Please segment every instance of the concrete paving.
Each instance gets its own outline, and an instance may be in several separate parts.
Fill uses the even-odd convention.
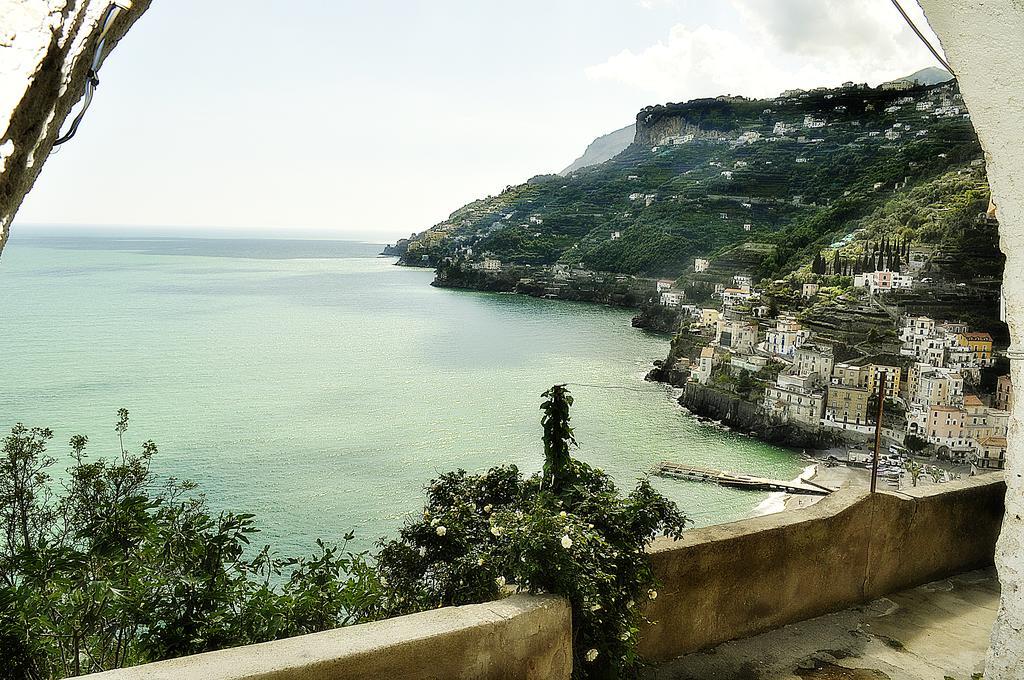
[[[745,639],[728,642],[708,650],[694,653],[647,670],[643,680],[971,680],[982,676],[989,636],[999,603],[999,584],[993,568],[964,574],[881,598],[868,604],[791,625]]]

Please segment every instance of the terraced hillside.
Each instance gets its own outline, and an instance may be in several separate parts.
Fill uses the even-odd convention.
[[[403,243],[397,251],[406,265],[437,266],[447,257],[475,261],[487,253],[505,263],[542,265],[564,263],[592,270],[675,278],[692,271],[695,256],[712,260],[711,279],[742,270],[760,278],[789,273],[837,240],[859,228],[888,204],[939,178],[980,162],[981,149],[954,82],[899,90],[854,86],[798,92],[767,100],[724,97],[647,108],[638,113],[635,142],[612,160],[565,175],[540,176],[460,208],[447,219]]]

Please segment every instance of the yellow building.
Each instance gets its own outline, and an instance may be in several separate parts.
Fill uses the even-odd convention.
[[[1007,441],[1005,437],[998,437],[992,436],[981,439],[978,443],[977,455],[974,462],[975,467],[982,469],[989,469],[1000,470],[1004,469],[1005,463],[1007,445]]]
[[[886,392],[887,398],[891,398],[899,394],[901,383],[901,369],[897,366],[870,364],[865,366],[866,380],[866,386],[870,392],[874,393],[878,391],[878,387],[882,373],[885,373]]]
[[[986,367],[990,366],[994,363],[993,350],[993,340],[990,334],[986,332],[969,332],[956,335],[957,339],[960,344],[970,348],[974,353],[975,360],[979,366]]]
[[[864,387],[833,384],[828,387],[826,406],[826,418],[833,421],[857,424],[868,424],[868,400],[871,393]]]

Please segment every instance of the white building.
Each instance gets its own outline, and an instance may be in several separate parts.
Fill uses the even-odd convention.
[[[708,270],[710,266],[710,260],[703,258],[696,258],[694,262],[694,269],[695,273],[699,273],[704,272]]]
[[[712,370],[715,364],[715,353],[713,347],[707,346],[702,349],[696,369],[693,373],[693,377],[699,384],[706,385],[710,381]]]
[[[722,298],[724,307],[728,308],[745,303],[758,296],[749,290],[749,287],[746,288],[727,288],[722,291]]]
[[[908,290],[912,287],[913,279],[912,275],[886,270],[858,274],[854,275],[854,287],[867,288],[872,293],[882,292],[883,293],[895,290]]]
[[[744,320],[732,320],[720,319],[717,325],[716,342],[719,346],[731,349],[736,353],[751,354],[757,345],[759,328],[756,322]]]
[[[750,373],[757,373],[767,365],[768,361],[767,357],[754,354],[733,354],[730,360],[729,368],[732,375],[737,375],[742,371],[746,371]]]
[[[485,256],[483,260],[472,265],[472,268],[489,272],[497,272],[501,270],[502,264],[500,260],[486,256]]]
[[[670,291],[661,292],[660,302],[663,306],[676,308],[683,304],[685,300],[685,294],[681,291]]]
[[[779,375],[776,385],[766,387],[763,409],[770,415],[786,422],[794,422],[813,427],[818,426],[824,413],[825,403],[825,391],[813,389],[810,382],[797,376]]]
[[[764,341],[758,346],[763,350],[773,355],[792,359],[797,349],[810,337],[810,331],[806,330],[792,317],[784,316],[777,319],[776,328],[768,330]]]
[[[832,347],[805,343],[795,350],[794,359],[794,371],[796,375],[802,376],[817,375],[822,381],[830,380],[835,362]]]
[[[889,82],[881,84],[881,89],[885,91],[902,91],[911,89],[915,86],[912,82],[901,80]]]

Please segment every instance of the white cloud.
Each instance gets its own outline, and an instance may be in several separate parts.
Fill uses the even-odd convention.
[[[740,22],[725,29],[705,24],[692,28],[679,23],[671,28],[668,39],[637,52],[625,50],[586,70],[588,78],[624,83],[666,100],[676,101],[727,93],[769,97],[786,88],[836,85],[847,80],[875,83],[905,75],[935,62],[888,0],[730,0]],[[905,6],[927,35],[931,34],[919,8],[912,1],[904,0]]]

